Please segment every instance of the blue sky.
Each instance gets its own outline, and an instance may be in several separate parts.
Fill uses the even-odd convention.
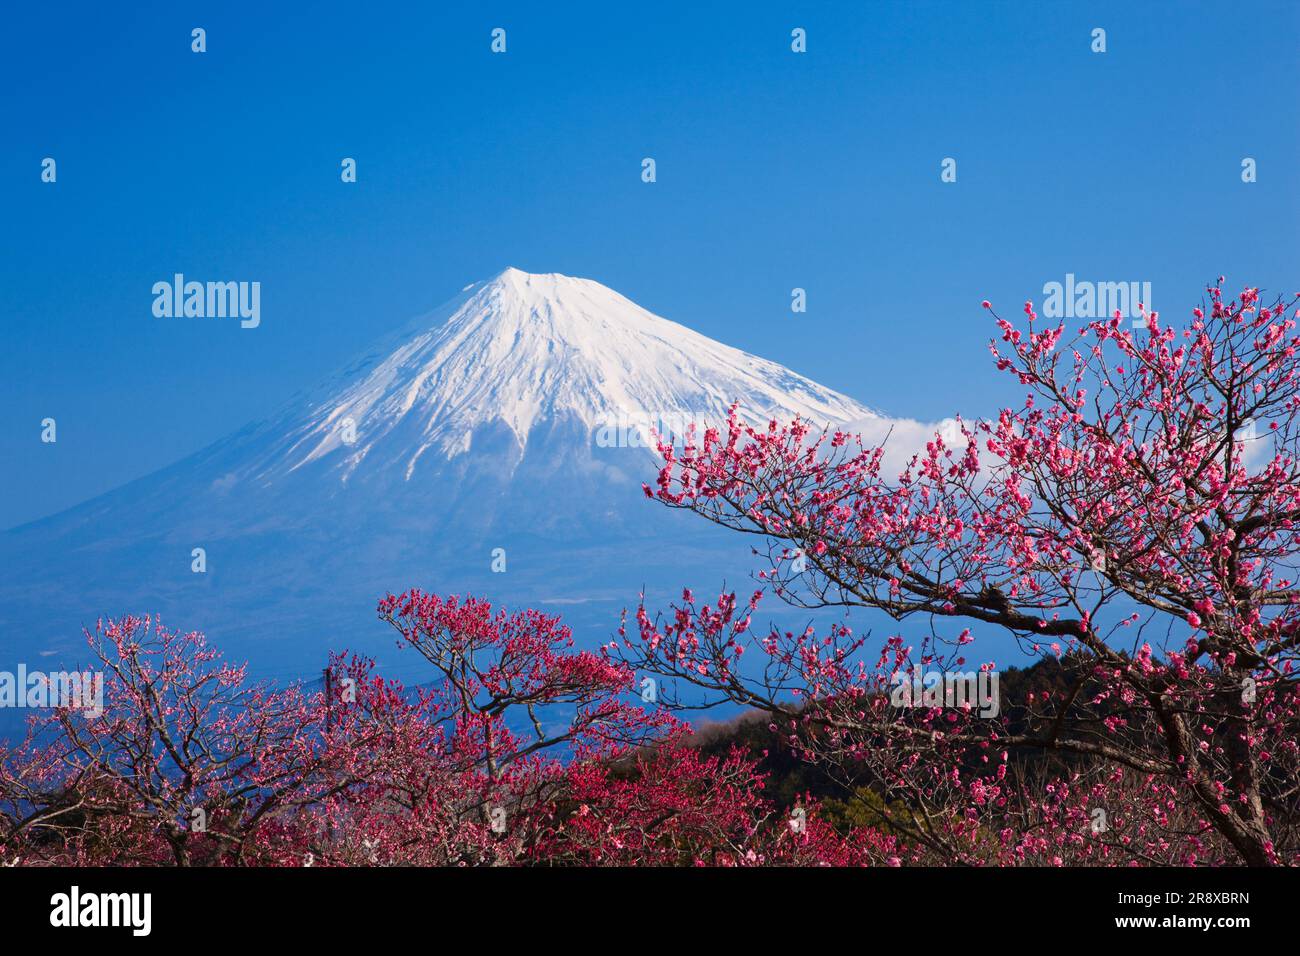
[[[1300,4],[1280,3],[859,3],[611,4],[174,3],[13,5],[0,38],[0,267],[5,341],[0,361],[0,527],[41,517],[170,463],[260,416],[394,326],[507,265],[593,277],[661,314],[786,365],[892,414],[934,419],[959,411],[986,413],[1017,393],[988,363],[986,297],[1007,313],[1067,273],[1098,281],[1149,281],[1159,310],[1182,316],[1216,274],[1277,290],[1300,287],[1294,227],[1299,206],[1296,49]],[[173,275],[262,282],[262,324],[153,318],[150,287]],[[40,419],[57,418],[59,443],[40,443]],[[358,183],[340,183],[341,158],[357,158]],[[790,313],[790,289],[807,289],[808,313]],[[190,30],[205,27],[209,52],[191,53]],[[807,29],[807,54],[790,52],[792,28]],[[939,181],[944,157],[957,159],[957,183]],[[658,182],[641,182],[641,159],[656,158]],[[1256,158],[1258,182],[1241,182],[1241,159]],[[507,29],[506,54],[489,51],[494,27]],[[57,159],[57,183],[41,183],[40,162]],[[1107,52],[1090,52],[1092,28],[1107,30]]]

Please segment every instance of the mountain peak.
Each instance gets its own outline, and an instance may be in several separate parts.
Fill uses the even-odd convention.
[[[554,273],[533,275],[510,266],[488,280],[472,284],[431,315],[434,323],[352,367],[317,400],[292,408],[272,426],[281,433],[273,454],[259,462],[258,478],[290,472],[314,462],[328,462],[345,482],[358,471],[398,469],[404,481],[414,478],[425,463],[450,460],[471,451],[486,431],[507,431],[522,454],[536,426],[565,426],[588,437],[612,426],[680,433],[688,422],[722,422],[731,403],[740,402],[743,416],[754,422],[796,415],[826,423],[873,417],[865,406],[774,363],[735,349],[650,312],[598,282]]]
[[[554,323],[550,331],[561,332],[573,331],[565,319],[591,318],[612,321],[659,319],[613,290],[592,279],[580,278],[557,273],[528,273],[513,267],[508,267],[490,279],[469,285],[462,291],[470,293],[466,303],[475,302],[493,317],[511,317],[522,314],[533,320]],[[479,308],[457,309],[452,314],[453,319],[462,313],[478,314]]]
[[[605,288],[593,280],[569,276],[559,273],[530,273],[512,266],[508,266],[488,279],[472,283],[464,287],[462,292],[492,290],[507,295],[529,297],[562,294],[565,290],[572,291],[582,285],[587,284]]]

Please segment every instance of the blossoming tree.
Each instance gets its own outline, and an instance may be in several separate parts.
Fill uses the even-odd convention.
[[[736,751],[710,756],[687,745],[687,727],[661,709],[645,709],[632,694],[634,673],[598,653],[574,651],[570,633],[558,619],[532,611],[505,613],[478,599],[441,598],[414,590],[382,599],[378,614],[433,666],[429,685],[412,690],[379,678],[370,660],[334,656],[326,692],[258,685],[217,653],[201,634],[172,631],[146,617],[103,622],[87,638],[105,677],[102,714],[60,706],[33,718],[26,739],[0,755],[0,855],[6,863],[97,865],[462,865],[543,864],[735,865],[882,861],[892,850],[891,840],[870,834],[849,842],[818,820],[793,826],[764,799],[754,758]]]
[[[147,617],[101,622],[87,640],[105,678],[102,714],[69,707],[52,708],[31,721],[27,739],[10,753],[0,753],[0,799],[4,808],[0,841],[7,859],[78,864],[270,864],[296,861],[309,851],[309,832],[299,825],[302,814],[357,782],[346,770],[347,748],[377,743],[375,732],[348,720],[326,729],[321,700],[295,688],[280,690],[248,682],[243,669],[224,661],[200,633],[174,631]]]
[[[994,316],[1001,336],[989,344],[998,368],[1015,376],[1028,393],[1023,405],[933,439],[900,476],[883,473],[883,451],[842,432],[816,431],[803,421],[752,429],[738,421],[658,445],[664,463],[650,497],[767,541],[770,587],[796,607],[870,607],[900,621],[929,622],[916,646],[893,636],[874,661],[864,661],[864,640],[849,630],[753,633],[758,594],[739,612],[733,594],[701,608],[691,595],[664,615],[642,608],[612,657],[704,688],[709,696],[767,710],[810,757],[883,791],[880,821],[943,858],[1008,862],[1242,862],[1257,866],[1300,862],[1296,668],[1300,637],[1296,563],[1300,553],[1300,386],[1293,298],[1265,304],[1256,288],[1225,301],[1220,281],[1180,329],[1145,311],[1140,328],[1126,329],[1120,318],[1091,322],[1068,338],[1064,323],[1046,324],[1027,302],[1021,325]],[[970,644],[993,628],[1014,636],[1026,653],[1058,660],[1063,680],[990,720],[961,707],[898,708],[890,693],[912,668],[965,668]],[[1036,754],[1037,783],[1022,780],[1013,754]],[[757,648],[762,663],[740,662],[746,648]]]

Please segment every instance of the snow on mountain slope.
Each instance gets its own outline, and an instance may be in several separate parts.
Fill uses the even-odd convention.
[[[742,416],[755,422],[798,415],[822,423],[877,417],[865,406],[773,363],[720,343],[648,311],[597,282],[555,274],[531,275],[509,267],[490,281],[476,284],[423,320],[425,324],[386,354],[379,352],[352,366],[305,407],[291,408],[272,426],[283,437],[251,467],[232,477],[270,480],[327,457],[341,479],[372,469],[399,470],[404,481],[416,477],[430,456],[441,463],[473,450],[476,432],[491,425],[505,426],[522,452],[538,423],[568,421],[598,440],[602,430],[650,425],[671,431],[693,421],[722,421],[731,402],[740,402]]]

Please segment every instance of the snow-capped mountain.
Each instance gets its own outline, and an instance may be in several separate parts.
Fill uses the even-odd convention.
[[[604,638],[640,588],[738,581],[750,567],[746,544],[645,500],[639,486],[654,474],[646,433],[680,433],[688,422],[721,422],[734,401],[751,421],[800,416],[818,423],[888,423],[865,406],[768,360],[732,348],[649,312],[595,281],[507,269],[403,327],[314,390],[188,459],[58,515],[0,535],[0,558],[11,572],[0,586],[0,627],[22,637],[24,654],[72,660],[82,627],[99,616],[160,610],[170,624],[206,630],[218,645],[267,672],[311,672],[331,646],[375,651],[388,637],[373,620],[376,597],[412,586],[447,592],[473,591],[513,605],[527,602],[557,612]]]
[[[874,416],[865,406],[771,362],[729,347],[651,313],[598,282],[556,274],[531,275],[510,267],[491,280],[469,286],[461,295],[407,329],[399,345],[378,349],[346,369],[314,399],[290,409],[270,427],[282,438],[229,480],[270,481],[317,461],[326,461],[340,479],[396,470],[406,482],[437,472],[443,463],[474,451],[476,433],[499,428],[510,435],[522,456],[535,429],[569,425],[608,445],[628,439],[616,430],[725,419],[729,404],[738,401],[743,415],[756,423],[772,415],[833,422]]]

